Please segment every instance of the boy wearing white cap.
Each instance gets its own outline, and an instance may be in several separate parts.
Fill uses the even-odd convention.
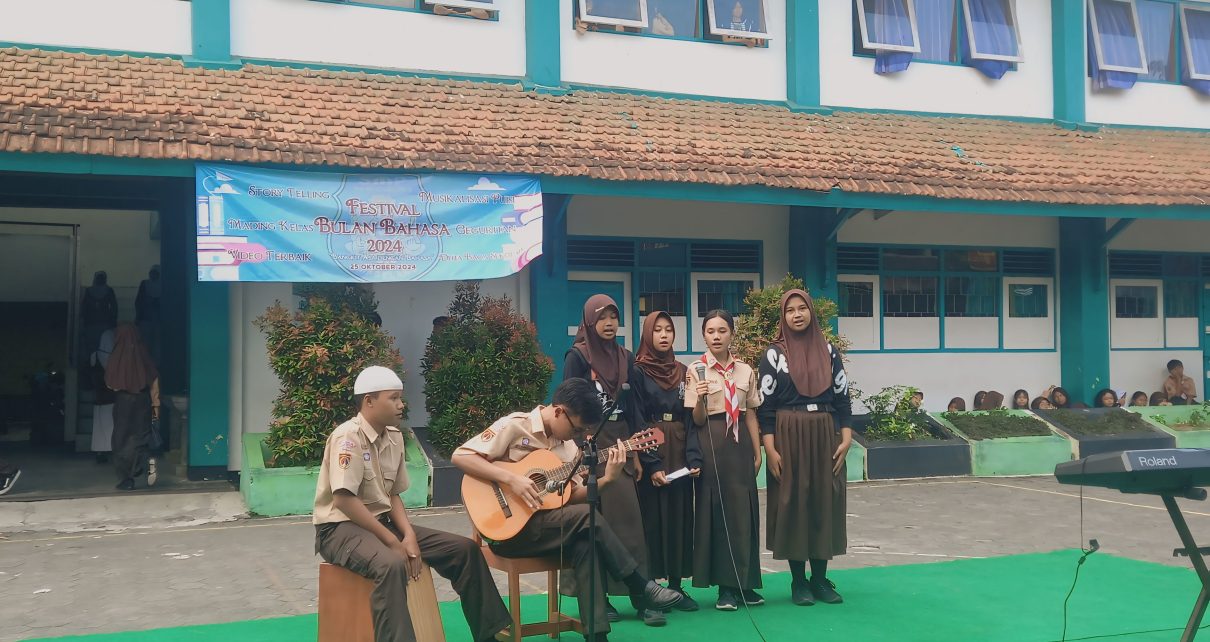
[[[376,642],[415,642],[415,635],[406,604],[407,583],[419,575],[421,560],[451,582],[460,599],[475,642],[493,640],[511,621],[478,545],[467,538],[410,524],[400,496],[408,487],[403,436],[398,427],[403,414],[402,383],[396,372],[374,365],[361,372],[354,385],[354,402],[359,415],[336,428],[327,440],[316,491],[313,522],[316,526],[316,550],[326,562],[349,569],[375,582],[371,600]]]

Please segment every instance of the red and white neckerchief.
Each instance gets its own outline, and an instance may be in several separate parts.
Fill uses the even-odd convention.
[[[739,440],[738,421],[740,412],[739,401],[733,375],[736,363],[733,358],[728,365],[724,365],[716,359],[712,359],[704,355],[701,360],[720,374],[723,379],[723,389],[725,405],[725,413],[727,417],[727,429],[729,434],[737,444]]]

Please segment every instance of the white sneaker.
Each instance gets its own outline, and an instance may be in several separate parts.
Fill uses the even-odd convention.
[[[155,458],[150,458],[148,462],[147,485],[150,486],[154,486],[158,478],[157,463]]]
[[[2,481],[0,481],[0,495],[3,495],[11,491],[21,474],[21,470],[19,468],[13,475],[4,477]]]

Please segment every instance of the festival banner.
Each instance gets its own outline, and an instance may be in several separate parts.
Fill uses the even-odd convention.
[[[196,167],[198,281],[367,282],[428,281],[498,278],[518,272],[542,252],[542,194],[537,178],[474,174],[378,174],[287,171],[204,164]]]

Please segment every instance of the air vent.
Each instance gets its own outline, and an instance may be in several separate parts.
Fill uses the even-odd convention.
[[[703,269],[724,270],[738,272],[761,272],[760,250],[758,245],[753,243],[693,243],[691,247],[691,263],[693,270]]]
[[[1110,276],[1114,278],[1159,278],[1162,274],[1162,255],[1152,253],[1114,252],[1109,255],[1109,268]]]
[[[839,246],[837,250],[837,263],[839,272],[863,274],[877,274],[879,270],[879,251],[878,247],[860,246]]]
[[[569,239],[568,244],[568,266],[575,268],[630,268],[634,266],[635,254],[634,243],[630,241],[599,240],[589,238],[587,239]]]
[[[1003,269],[1006,274],[1022,276],[1051,276],[1055,275],[1054,255],[1052,251],[1046,250],[1004,250],[1003,255]]]

